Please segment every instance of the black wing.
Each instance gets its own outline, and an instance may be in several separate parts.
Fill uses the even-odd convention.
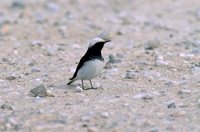
[[[77,74],[79,70],[84,64],[87,60],[87,57],[84,55],[79,62],[79,63],[74,74],[72,78],[69,79],[72,80],[75,78],[76,78]]]

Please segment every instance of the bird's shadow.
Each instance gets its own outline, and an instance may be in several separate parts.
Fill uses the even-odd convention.
[[[79,83],[72,84],[68,85],[67,82],[60,82],[62,83],[51,85],[49,85],[49,87],[53,87],[54,89],[58,89],[71,90],[75,90],[76,87],[79,86],[81,87],[81,84]],[[97,88],[86,87],[82,90],[97,90]]]

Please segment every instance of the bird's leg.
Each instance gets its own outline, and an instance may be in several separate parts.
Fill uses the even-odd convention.
[[[91,89],[96,89],[98,88],[94,88],[92,84],[92,82],[93,81],[89,80],[90,81]]]
[[[82,85],[82,89],[84,89],[84,87],[83,80],[81,80]]]

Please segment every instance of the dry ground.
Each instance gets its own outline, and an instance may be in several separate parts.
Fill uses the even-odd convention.
[[[200,20],[200,0],[194,0],[84,0],[0,0],[0,11],[0,104],[0,131],[87,131],[93,132],[100,131],[123,131],[127,132],[138,131],[160,132],[167,131],[191,131],[196,132],[200,131]],[[96,90],[89,90],[80,92],[76,92],[75,87],[81,83],[77,82],[71,86],[67,86],[68,79],[72,76],[77,63],[86,50],[90,39],[103,32],[109,32],[112,38],[112,42],[105,46],[103,50],[103,55],[107,63],[109,60],[108,56],[112,55],[121,62],[113,63],[109,68],[105,69],[101,77],[93,80],[94,85],[102,85]],[[33,97],[29,94],[31,89],[40,84],[44,84],[49,91],[51,91],[54,97]],[[130,79],[126,78],[126,74],[130,74]],[[87,81],[85,86],[90,87]],[[158,62],[155,62],[157,57]]]

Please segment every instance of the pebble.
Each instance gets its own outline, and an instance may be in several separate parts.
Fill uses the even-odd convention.
[[[39,96],[37,97],[44,97],[48,96],[48,94],[46,88],[42,83],[41,85],[40,85],[36,87],[30,91],[33,96],[35,97]]]
[[[195,12],[196,18],[200,20],[200,8],[199,8],[198,9],[197,8]]]
[[[192,50],[191,53],[192,54],[196,55],[200,55],[200,49],[198,48],[196,48]]]
[[[144,46],[145,50],[152,50],[159,47],[160,45],[160,41],[156,40],[151,40],[153,41],[148,41]]]
[[[14,0],[12,4],[12,8],[24,9],[25,7],[25,0]]]
[[[78,85],[75,89],[75,92],[82,92],[84,90],[79,86]]]
[[[36,87],[43,84],[43,81],[39,78],[35,78],[37,79],[31,80],[31,82],[34,88],[35,87]]]
[[[83,115],[80,120],[84,122],[89,122],[93,115],[92,113],[87,113]]]
[[[10,62],[8,58],[3,57],[2,59],[2,63],[3,62],[9,63]]]
[[[110,54],[109,57],[109,63],[113,63],[111,64],[116,63],[121,63],[121,60],[116,58],[115,56]]]
[[[88,132],[98,132],[98,129],[95,127],[89,127],[88,130]]]
[[[16,76],[12,75],[5,78],[10,81],[12,80],[15,80],[16,78]]]
[[[71,44],[72,48],[75,49],[80,49],[81,48],[79,44]]]
[[[128,79],[134,79],[138,76],[137,75],[136,73],[131,71],[127,71],[125,78]]]
[[[168,109],[176,108],[176,106],[175,102],[169,102],[167,106]]]
[[[58,28],[58,32],[60,33],[63,38],[67,36],[66,35],[67,27],[66,26],[62,26]]]
[[[6,110],[13,110],[12,106],[11,106],[7,104],[2,104],[1,107],[1,109]]]
[[[19,51],[17,50],[13,50],[13,54],[17,55],[18,53],[19,55]]]
[[[166,86],[170,87],[177,84],[177,82],[175,81],[169,80],[168,79],[165,83]]]
[[[49,56],[55,56],[58,49],[58,47],[49,47],[45,49],[47,53],[46,55]]]
[[[184,58],[188,60],[191,60],[194,56],[194,54],[190,54],[180,53],[179,56],[180,57]]]
[[[157,78],[161,77],[161,74],[159,72],[153,71],[144,71],[143,76],[148,78],[151,79]]]
[[[53,2],[48,2],[46,6],[46,7],[49,11],[56,12],[60,10],[60,7],[57,3]]]
[[[191,92],[191,90],[187,89],[182,89],[178,92],[180,92],[184,94],[190,94]]]
[[[32,68],[31,72],[33,73],[40,72],[40,69],[36,67],[34,68]]]
[[[106,69],[110,69],[117,68],[117,66],[112,64],[113,63],[107,62],[104,68]]]
[[[164,66],[168,65],[168,62],[164,61],[164,57],[160,55],[156,55],[155,61],[155,65],[158,66]]]
[[[153,98],[153,97],[146,93],[140,93],[138,94],[137,94],[132,98],[139,99],[152,100]]]
[[[121,31],[119,30],[115,33],[118,35],[122,35],[125,34]]]
[[[50,97],[55,97],[55,96],[52,92],[51,90],[47,90],[47,96]]]
[[[103,118],[108,118],[109,117],[109,113],[107,112],[102,112],[100,116]]]
[[[200,73],[200,67],[196,67],[192,68],[192,73],[195,74]]]
[[[33,16],[35,18],[35,22],[38,23],[43,23],[47,21],[47,18],[45,14],[38,12],[36,13],[34,13]]]
[[[191,90],[183,89],[182,89],[178,91],[177,94],[178,95],[182,98],[186,97],[187,95],[191,94]]]
[[[43,44],[43,42],[39,40],[34,40],[31,42],[31,46],[36,46],[41,47]]]

